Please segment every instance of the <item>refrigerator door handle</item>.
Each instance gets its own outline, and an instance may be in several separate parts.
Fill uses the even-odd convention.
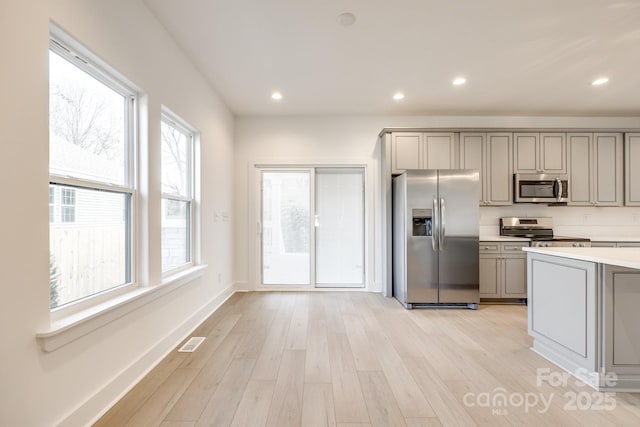
[[[432,247],[434,252],[437,251],[436,244],[436,239],[439,238],[436,234],[440,235],[439,234],[438,208],[438,203],[437,198],[438,197],[434,196],[433,201],[433,207],[432,216],[433,220],[432,235]]]
[[[440,252],[444,249],[446,241],[445,224],[445,199],[441,197],[440,202],[440,218],[439,247]]]

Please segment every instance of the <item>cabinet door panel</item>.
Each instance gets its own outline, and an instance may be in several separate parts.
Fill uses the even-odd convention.
[[[540,168],[546,173],[557,173],[565,174],[567,170],[566,165],[566,134],[562,133],[542,133],[540,136]]]
[[[617,246],[616,242],[593,242],[592,240],[591,245],[591,247],[613,248],[617,247]]]
[[[514,133],[514,165],[515,173],[538,173],[539,168],[538,161],[538,140],[539,134],[535,133]]]
[[[480,203],[482,202],[487,198],[484,177],[484,159],[485,157],[484,148],[486,136],[484,133],[460,133],[460,169],[476,169],[480,171],[480,181],[482,184],[482,191]]]
[[[622,139],[620,134],[600,133],[596,133],[593,140],[594,172],[594,200],[598,205],[615,206],[622,206],[623,188],[622,153]]]
[[[640,133],[632,133],[626,134],[625,149],[625,205],[632,206],[640,206]]]
[[[500,291],[499,282],[500,276],[499,272],[500,264],[500,260],[498,256],[486,256],[480,255],[479,264],[479,293],[481,298],[496,298],[500,297]]]
[[[496,133],[487,135],[487,157],[486,180],[487,194],[485,198],[489,201],[491,205],[512,205],[513,196],[513,168],[511,148],[511,134]]]
[[[592,153],[591,146],[592,134],[588,133],[582,133],[578,134],[568,134],[568,153],[570,170],[569,191],[569,203],[573,205],[591,205],[592,197],[592,180],[591,176],[592,166]]]
[[[422,133],[401,133],[397,134],[393,133],[393,173],[399,173],[407,169],[418,169],[422,168],[421,160],[422,158]]]
[[[425,169],[451,169],[455,168],[455,137],[454,133],[439,134],[427,133],[424,136],[424,157],[423,164]]]
[[[526,257],[520,256],[507,256],[504,260],[504,272],[505,276],[504,280],[503,295],[504,298],[526,298]]]

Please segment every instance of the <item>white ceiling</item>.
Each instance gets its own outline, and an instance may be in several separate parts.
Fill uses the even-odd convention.
[[[474,115],[640,115],[640,0],[182,0],[144,0],[236,115],[410,114]],[[356,23],[349,27],[339,26],[337,16],[345,11],[356,15]],[[595,88],[589,83],[599,76],[609,76],[610,83]],[[459,76],[467,77],[467,85],[454,87],[450,81]],[[274,90],[282,92],[284,99],[276,103],[269,97]],[[391,98],[396,91],[403,91],[407,97],[399,103]]]

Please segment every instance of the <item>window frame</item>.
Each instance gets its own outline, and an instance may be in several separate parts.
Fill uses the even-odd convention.
[[[76,189],[71,187],[61,187],[60,192],[60,223],[67,224],[72,224],[76,222]],[[72,203],[67,203],[67,200],[65,200],[65,195],[71,195]],[[69,220],[68,212],[72,212],[72,220]]]
[[[49,50],[78,68],[114,91],[123,96],[124,104],[124,181],[122,185],[72,176],[49,166],[49,185],[123,194],[128,202],[124,205],[129,221],[125,221],[126,245],[126,282],[63,304],[50,309],[52,321],[65,317],[113,299],[137,287],[137,229],[138,217],[137,213],[138,185],[138,103],[139,89],[89,50],[52,23],[50,27],[49,42]],[[56,225],[73,223],[62,223],[62,209]],[[56,191],[58,200],[62,203],[62,191]],[[77,199],[75,218],[77,222]]]
[[[56,223],[55,206],[56,208],[56,187],[49,184],[49,224],[53,224]]]
[[[187,238],[187,249],[188,262],[165,270],[162,261],[162,241],[161,244],[161,258],[160,262],[162,277],[168,277],[197,265],[194,259],[196,254],[195,240],[196,208],[195,210],[196,198],[196,142],[199,134],[196,129],[172,111],[163,105],[161,112],[160,124],[164,123],[176,129],[187,136],[187,166],[186,170],[187,176],[187,196],[176,193],[168,193],[162,190],[162,170],[160,183],[161,193],[161,207],[163,200],[170,201],[187,202],[187,225],[188,229]],[[162,169],[162,136],[161,135],[160,146],[161,156],[160,169]],[[165,217],[165,212],[161,212],[161,219]]]

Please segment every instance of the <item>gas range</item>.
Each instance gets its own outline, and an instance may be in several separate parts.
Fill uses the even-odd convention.
[[[564,236],[555,236],[553,230],[553,219],[549,217],[528,218],[510,217],[500,219],[500,235],[516,237],[531,238],[531,247],[591,247],[590,239]]]

